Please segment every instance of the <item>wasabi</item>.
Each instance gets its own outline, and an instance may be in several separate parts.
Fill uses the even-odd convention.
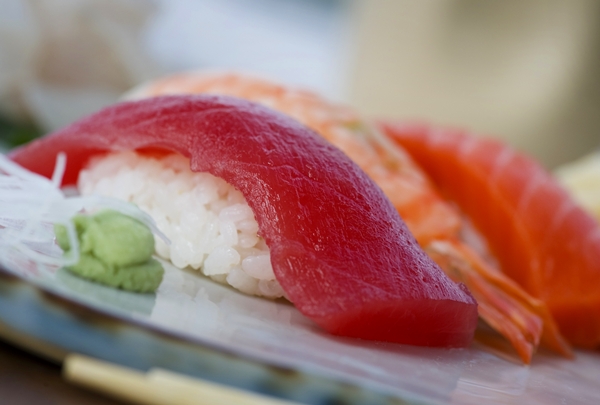
[[[161,283],[164,271],[161,264],[151,257],[154,251],[154,237],[149,228],[134,218],[113,210],[103,210],[93,215],[77,214],[73,219],[80,247],[80,260],[75,264],[66,268],[81,277],[113,287],[136,292],[154,292]],[[55,225],[56,241],[68,257],[71,250],[66,228],[61,225]]]

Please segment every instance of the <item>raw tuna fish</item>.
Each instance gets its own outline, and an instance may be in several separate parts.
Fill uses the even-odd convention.
[[[10,157],[24,167],[50,177],[57,152],[66,151],[68,162],[64,183],[74,184],[81,168],[92,155],[113,150],[171,151],[190,157],[191,170],[208,172],[227,181],[243,193],[254,213],[259,225],[259,232],[269,246],[274,273],[289,298],[300,311],[332,334],[368,339],[429,346],[465,346],[471,342],[477,320],[477,304],[465,287],[451,281],[421,249],[381,190],[347,157],[316,134],[287,117],[249,102],[221,96],[169,96],[115,105],[15,151]]]

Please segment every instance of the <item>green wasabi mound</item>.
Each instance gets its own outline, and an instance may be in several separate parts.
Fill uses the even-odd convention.
[[[66,268],[81,277],[113,287],[136,292],[154,292],[161,283],[164,271],[161,264],[151,257],[154,251],[154,237],[150,230],[143,224],[135,219],[113,210],[105,210],[92,215],[77,214],[73,219],[79,242],[80,256],[79,263]],[[65,227],[61,225],[55,225],[56,240],[67,256],[71,249]]]

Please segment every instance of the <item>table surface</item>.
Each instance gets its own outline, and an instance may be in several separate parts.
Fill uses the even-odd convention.
[[[114,400],[77,387],[66,382],[61,376],[61,366],[35,356],[0,340],[0,391],[3,403],[14,405],[34,405],[38,404],[53,405],[124,405],[123,402]]]

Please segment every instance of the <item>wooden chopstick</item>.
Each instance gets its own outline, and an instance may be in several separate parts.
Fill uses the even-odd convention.
[[[77,354],[69,354],[63,364],[63,377],[70,382],[100,392],[109,396],[137,404],[148,405],[220,405],[225,404],[248,405],[300,405],[295,403],[195,378],[161,369],[153,369],[146,373],[141,372],[114,364]]]

